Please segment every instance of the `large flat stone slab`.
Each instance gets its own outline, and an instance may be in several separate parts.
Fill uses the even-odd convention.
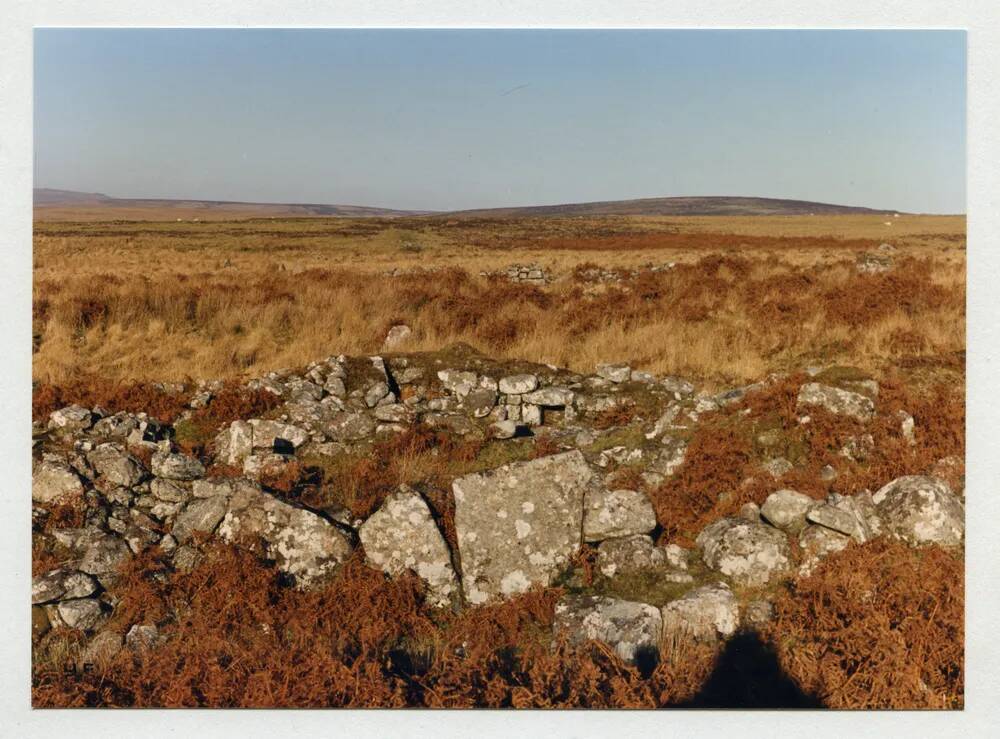
[[[578,450],[529,461],[506,465],[489,472],[467,475],[454,481],[455,517],[465,597],[470,604],[479,604],[524,592],[536,585],[547,585],[569,562],[581,545],[584,495],[593,473]]]

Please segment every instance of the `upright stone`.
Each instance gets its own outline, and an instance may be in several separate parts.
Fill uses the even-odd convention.
[[[524,592],[534,585],[548,585],[576,553],[581,544],[584,494],[593,474],[580,451],[576,450],[526,462],[509,464],[488,472],[467,475],[454,481],[455,521],[462,566],[465,597],[471,604],[479,604]]]

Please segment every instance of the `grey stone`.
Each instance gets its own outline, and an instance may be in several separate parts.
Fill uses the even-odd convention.
[[[136,624],[130,628],[125,637],[125,645],[130,651],[137,652],[141,652],[153,648],[157,643],[159,639],[159,633],[157,627],[152,624]]]
[[[776,457],[766,461],[762,466],[764,470],[776,479],[780,478],[792,470],[793,466],[791,462],[781,457]]]
[[[119,567],[132,557],[132,553],[126,542],[116,536],[100,533],[92,538],[84,553],[78,568],[83,572],[98,576],[116,573]]]
[[[495,390],[480,387],[467,393],[463,400],[463,406],[473,413],[476,418],[482,418],[489,414],[496,404],[497,398],[497,394]]]
[[[426,503],[416,491],[404,486],[387,498],[383,505],[362,524],[358,532],[368,563],[394,578],[406,570],[414,571],[427,585],[427,602],[434,607],[445,607],[457,601],[458,581],[451,562],[450,551],[434,520]]]
[[[240,466],[244,458],[251,454],[253,449],[253,428],[249,422],[237,420],[231,423],[229,427],[221,432],[215,437],[216,457],[219,462],[231,466]]]
[[[150,493],[157,499],[170,503],[183,503],[188,501],[192,496],[191,486],[185,483],[177,481],[156,478],[150,482]]]
[[[760,627],[768,623],[773,619],[774,611],[773,605],[770,601],[763,599],[757,599],[748,603],[745,609],[743,621],[750,627]]]
[[[321,427],[323,432],[334,441],[355,441],[364,439],[371,436],[375,432],[376,422],[364,412],[356,411],[346,411],[344,412],[336,413],[326,422]]]
[[[391,393],[388,385],[385,381],[380,381],[375,383],[366,390],[364,398],[366,405],[370,408],[374,407]]]
[[[94,636],[88,644],[82,655],[82,659],[85,664],[101,663],[112,659],[120,653],[123,647],[123,641],[121,635],[109,630],[103,630]]]
[[[631,369],[629,365],[625,364],[617,364],[606,363],[602,364],[598,364],[596,368],[596,374],[600,377],[615,383],[622,383],[630,380]]]
[[[383,350],[390,351],[398,347],[406,341],[412,334],[410,327],[404,324],[398,324],[390,328],[383,343]]]
[[[197,459],[182,454],[159,452],[152,456],[152,471],[155,476],[167,479],[185,481],[197,479],[204,476],[205,468]]]
[[[478,385],[478,379],[476,373],[468,371],[450,370],[439,370],[437,375],[446,389],[452,392],[460,399],[464,398],[468,393]]]
[[[532,392],[524,394],[522,399],[524,403],[538,406],[558,408],[572,405],[574,394],[570,389],[553,386],[537,389]]]
[[[721,582],[707,585],[697,588],[663,606],[661,612],[663,627],[663,644],[676,646],[689,642],[711,643],[734,634],[739,625],[739,609],[736,599],[728,586]]]
[[[467,475],[454,481],[455,521],[462,565],[464,593],[468,602],[477,604],[524,592],[536,584],[548,585],[576,553],[581,543],[584,492],[592,479],[592,472],[579,451],[575,450],[530,461],[505,465],[489,472]]]
[[[869,421],[874,414],[874,405],[872,400],[860,394],[817,383],[807,383],[801,387],[797,400],[799,405],[821,406],[831,413],[839,415],[846,415],[861,421]]]
[[[68,465],[54,462],[44,461],[35,466],[32,476],[32,501],[43,504],[55,502],[73,496],[82,494],[84,489],[82,482],[79,477]]]
[[[656,519],[652,505],[644,493],[632,490],[609,490],[598,488],[586,492],[583,525],[584,540],[590,542],[639,534],[646,534],[656,527]]]
[[[597,640],[609,645],[624,662],[631,663],[650,661],[655,664],[659,657],[659,644],[662,625],[660,613],[656,607],[644,603],[634,602],[598,595],[571,595],[563,598],[556,604],[553,628],[557,636],[563,635],[572,643],[580,643],[589,640]]]
[[[171,533],[174,538],[181,544],[188,542],[196,533],[208,535],[212,534],[227,512],[227,499],[221,495],[207,498],[197,498],[187,505],[176,517]]]
[[[55,411],[50,414],[49,421],[49,428],[61,431],[72,432],[85,430],[91,427],[93,423],[93,416],[90,410],[74,404]]]
[[[696,543],[701,549],[704,562],[710,568],[731,577],[735,583],[744,586],[764,586],[775,577],[787,572],[790,566],[790,552],[786,535],[780,531],[764,524],[750,522],[736,518],[723,518],[709,525],[697,536]]]
[[[799,576],[807,576],[813,572],[817,564],[829,554],[845,549],[851,541],[850,537],[830,529],[816,525],[809,525],[801,534],[799,538],[799,545],[803,552],[803,557],[799,569]]]
[[[145,469],[139,460],[127,452],[118,444],[109,443],[100,445],[87,454],[87,460],[96,472],[106,481],[114,485],[129,488],[139,483],[145,475]]]
[[[58,616],[67,627],[84,631],[92,630],[102,618],[103,611],[99,601],[89,598],[69,600],[60,602],[57,607]]]
[[[604,576],[608,578],[645,571],[657,570],[657,578],[663,581],[679,583],[692,582],[692,577],[687,572],[687,551],[675,545],[664,547],[657,547],[648,535],[634,535],[622,538],[605,540],[599,544],[596,561],[597,570]]]
[[[497,439],[509,439],[514,437],[517,431],[517,423],[512,420],[501,420],[492,424],[491,428],[493,437]]]
[[[817,524],[854,538],[859,536],[859,523],[856,517],[850,512],[829,504],[822,504],[808,511],[807,518],[810,523]]]
[[[962,504],[942,479],[924,476],[904,476],[894,480],[873,494],[873,502],[888,534],[913,546],[935,543],[945,546],[958,546],[964,538],[965,512]]]
[[[306,430],[293,425],[271,420],[253,419],[249,421],[252,434],[252,449],[273,450],[275,447],[275,442],[280,440],[286,442],[296,449],[309,441],[310,435]]]
[[[229,510],[218,527],[218,535],[227,542],[259,541],[263,546],[265,556],[273,559],[280,570],[294,577],[299,587],[307,587],[331,575],[350,554],[352,545],[337,527],[310,511],[287,504],[253,486],[246,485],[234,492],[229,501]]]
[[[506,395],[522,395],[534,391],[538,386],[538,377],[532,374],[520,374],[504,377],[499,380],[499,392]]]
[[[769,495],[761,508],[761,514],[769,523],[778,528],[797,535],[807,524],[806,517],[809,510],[819,504],[819,502],[802,493],[788,489],[781,489]]]
[[[516,406],[520,411],[521,419],[527,426],[536,426],[541,425],[543,421],[542,410],[539,405],[524,404],[520,406]]]
[[[32,578],[32,604],[42,604],[65,599],[85,598],[95,593],[98,587],[96,581],[89,575],[85,573],[66,568],[60,568]]]

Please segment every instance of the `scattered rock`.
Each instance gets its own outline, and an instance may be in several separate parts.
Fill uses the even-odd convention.
[[[626,364],[597,364],[596,371],[597,375],[614,383],[622,383],[630,380],[631,370],[630,366]]]
[[[588,491],[585,498],[583,529],[584,540],[590,542],[647,533],[656,527],[656,517],[651,503],[644,493],[631,490],[607,490],[597,488]]]
[[[662,626],[661,615],[657,608],[647,604],[594,595],[565,596],[555,607],[554,631],[556,635],[564,635],[573,643],[580,643],[589,640],[598,640],[610,646],[626,663],[654,665],[659,657],[659,644]]]
[[[404,324],[398,324],[391,327],[388,332],[382,346],[383,351],[390,351],[396,348],[405,342],[412,334],[410,327]]]
[[[722,582],[706,585],[692,590],[680,598],[670,602],[661,609],[663,628],[663,643],[675,646],[691,641],[710,643],[729,636],[737,630],[739,623],[739,609],[736,599],[728,586]]]
[[[799,405],[806,405],[819,406],[836,415],[846,415],[861,421],[869,421],[874,414],[874,405],[871,399],[860,394],[817,383],[806,383],[800,390],[797,400]]]
[[[817,501],[802,493],[787,489],[782,489],[768,496],[761,508],[761,513],[764,518],[775,527],[793,534],[799,533],[807,524],[806,515],[811,508],[817,505]]]
[[[187,481],[197,479],[204,476],[205,468],[197,459],[181,454],[160,452],[153,455],[152,460],[152,471],[155,476],[173,480]]]
[[[894,480],[873,494],[873,501],[887,533],[914,546],[936,543],[945,546],[958,546],[964,538],[965,512],[962,503],[951,491],[946,483],[940,479],[924,476],[904,476]]]
[[[224,541],[235,543],[258,542],[263,546],[263,554],[274,561],[280,570],[295,577],[298,585],[306,587],[333,574],[351,552],[350,542],[335,526],[314,513],[283,502],[265,493],[255,486],[245,485],[235,490],[229,501],[229,509],[216,531]]]
[[[43,604],[65,599],[73,599],[84,598],[94,594],[98,588],[96,581],[89,574],[66,568],[60,568],[32,578],[32,604]]]
[[[84,631],[92,630],[99,622],[104,614],[99,601],[89,598],[82,599],[68,600],[60,602],[57,607],[59,619],[69,628]]]
[[[445,607],[456,601],[458,593],[458,581],[451,562],[450,552],[424,500],[416,491],[404,486],[387,498],[379,510],[367,519],[358,532],[369,564],[394,577],[408,569],[414,571],[428,586],[427,602],[434,607]]]
[[[44,504],[56,502],[73,496],[82,495],[84,488],[79,476],[67,465],[59,463],[44,461],[35,466],[32,477],[32,501]]]
[[[185,544],[197,533],[208,535],[213,533],[226,514],[227,510],[227,499],[221,496],[194,499],[176,518],[171,533],[178,543]]]
[[[754,523],[736,518],[723,518],[709,525],[697,536],[696,543],[701,549],[704,562],[710,568],[731,577],[737,584],[751,587],[766,585],[773,578],[787,572],[790,566],[790,552],[786,535],[775,528],[759,523]]]

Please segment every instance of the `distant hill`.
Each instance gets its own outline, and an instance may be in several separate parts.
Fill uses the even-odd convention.
[[[561,217],[617,215],[662,216],[717,216],[791,215],[880,214],[888,214],[896,211],[795,200],[751,197],[708,196],[704,197],[673,197],[563,204],[559,205],[482,209],[459,211],[448,215],[483,217]]]
[[[132,212],[139,217],[152,211],[168,211],[189,217],[201,215],[206,217],[231,216],[326,216],[383,217],[425,215],[431,211],[413,211],[373,207],[335,204],[261,203],[234,201],[184,199],[115,198],[103,194],[43,188],[36,188],[33,192],[34,207],[39,210],[52,209],[105,209],[117,216],[127,217]]]
[[[142,219],[169,218],[197,219],[264,217],[340,216],[345,217],[391,217],[433,215],[494,218],[527,217],[646,216],[715,216],[888,214],[896,211],[795,200],[728,196],[653,198],[554,205],[477,209],[446,212],[407,210],[338,204],[264,203],[213,200],[116,198],[104,194],[42,188],[34,189],[34,207],[42,217],[66,218],[72,217]]]

